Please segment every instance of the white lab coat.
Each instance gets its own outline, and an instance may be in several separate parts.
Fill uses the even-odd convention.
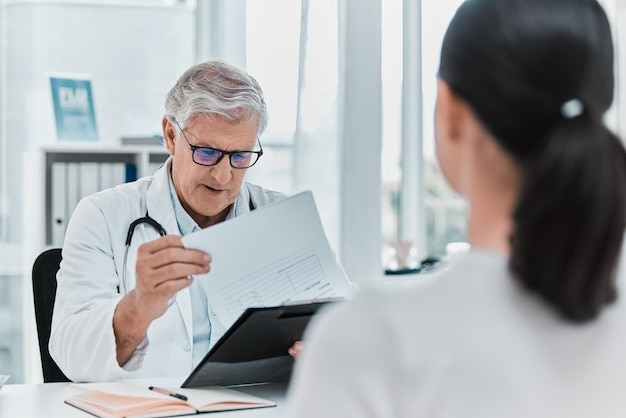
[[[150,325],[147,336],[124,367],[119,366],[116,359],[116,346],[112,323],[117,304],[125,292],[121,274],[125,250],[125,242],[129,226],[135,220],[148,214],[163,226],[168,234],[180,234],[170,196],[168,173],[170,160],[151,177],[147,177],[94,194],[81,200],[74,212],[68,226],[63,247],[63,260],[57,276],[57,292],[49,345],[50,353],[66,376],[75,381],[104,381],[128,377],[161,377],[172,376],[183,377],[191,373],[193,337],[192,310],[189,288],[178,293],[175,301],[164,314]],[[276,201],[284,197],[281,193],[268,191],[260,187],[244,182],[237,198],[235,216],[250,212],[250,201],[254,208]],[[126,271],[126,289],[131,290],[135,285],[135,268],[137,249],[141,244],[160,237],[155,229],[144,223],[136,228],[129,250]]]

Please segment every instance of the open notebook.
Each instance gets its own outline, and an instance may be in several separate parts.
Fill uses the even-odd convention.
[[[180,388],[157,388],[158,392],[134,383],[118,382],[108,383],[89,383],[72,385],[85,390],[83,392],[66,399],[66,403],[98,417],[105,418],[131,417],[138,418],[166,417],[220,411],[256,408],[275,406],[274,402],[231,389],[216,387],[198,389]]]

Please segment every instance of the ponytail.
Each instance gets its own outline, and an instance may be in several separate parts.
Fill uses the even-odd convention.
[[[544,141],[542,150],[522,159],[523,182],[514,215],[514,230],[511,237],[512,253],[509,266],[514,276],[530,290],[537,293],[566,318],[575,322],[584,322],[595,318],[603,306],[616,300],[615,275],[626,222],[626,154],[620,140],[588,112],[572,119],[562,118]]]

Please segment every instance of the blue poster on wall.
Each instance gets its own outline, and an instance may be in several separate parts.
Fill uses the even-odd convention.
[[[80,78],[72,78],[72,76],[61,76],[51,75],[50,79],[54,109],[57,137],[60,140],[78,140],[95,141],[98,139],[95,116],[93,96],[91,86],[91,81],[88,77]]]

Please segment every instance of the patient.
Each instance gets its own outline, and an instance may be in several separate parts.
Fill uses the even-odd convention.
[[[362,292],[351,301],[331,308],[315,319],[305,337],[305,347],[300,356],[290,392],[290,417],[623,417],[626,412],[626,308],[617,274],[626,219],[626,155],[619,139],[604,126],[602,117],[612,103],[614,87],[613,48],[608,18],[596,0],[468,0],[460,6],[447,31],[441,53],[435,119],[437,154],[443,172],[450,185],[468,200],[470,253],[427,285],[416,283]]]

